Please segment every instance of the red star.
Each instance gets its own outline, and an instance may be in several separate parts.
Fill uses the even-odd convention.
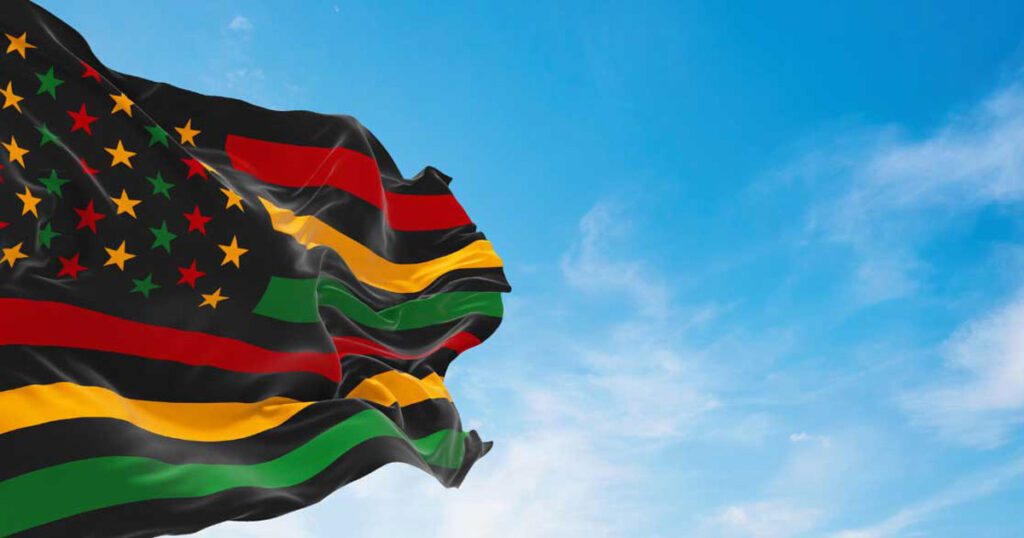
[[[201,277],[206,275],[206,273],[198,270],[196,266],[196,260],[194,259],[190,267],[179,267],[178,269],[181,274],[181,277],[177,284],[182,284],[187,283],[194,289],[196,285],[196,280]]]
[[[87,163],[84,157],[79,158],[79,162],[84,172],[91,177],[93,177],[100,171],[97,169],[91,168]]]
[[[87,112],[85,104],[83,103],[78,112],[72,111],[66,111],[70,115],[74,122],[70,132],[74,132],[81,129],[85,131],[88,135],[92,136],[91,123],[97,121],[97,117],[89,115]]]
[[[104,219],[106,215],[98,213],[94,210],[94,204],[91,199],[86,207],[82,209],[74,208],[75,212],[79,215],[80,219],[76,229],[81,229],[87,226],[95,235],[97,221]]]
[[[198,159],[190,158],[181,160],[188,166],[189,170],[186,179],[190,179],[194,175],[199,174],[204,180],[208,179],[207,172],[203,164]]]
[[[62,276],[69,276],[73,279],[77,279],[78,273],[87,269],[87,268],[79,264],[79,255],[77,252],[73,257],[69,258],[58,256],[59,262],[61,263],[62,267],[57,275],[58,278]]]
[[[0,176],[0,184],[4,184],[5,183],[2,176]],[[4,169],[3,168],[3,166],[1,163],[0,165],[0,170]]]
[[[9,223],[1,221],[0,222],[0,229],[2,229],[6,228],[9,224]]]
[[[205,225],[213,218],[211,217],[202,215],[197,204],[192,213],[183,214],[190,224],[187,233],[197,229],[201,234],[206,235]]]
[[[85,70],[81,77],[82,78],[93,78],[96,82],[100,83],[102,82],[99,73],[91,66],[83,61],[79,61]]]

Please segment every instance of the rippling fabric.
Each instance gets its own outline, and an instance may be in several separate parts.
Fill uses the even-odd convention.
[[[447,486],[456,486],[489,447],[475,432],[465,432],[443,379],[453,358],[485,340],[499,325],[507,285],[499,256],[449,190],[449,178],[431,167],[406,180],[375,137],[351,117],[265,110],[238,100],[205,96],[105,69],[76,31],[28,1],[0,1],[0,331],[0,535],[75,536],[146,536],[194,531],[222,521],[270,518],[308,505],[384,464],[399,461],[418,466]]]

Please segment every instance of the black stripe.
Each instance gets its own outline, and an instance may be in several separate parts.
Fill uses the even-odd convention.
[[[229,371],[207,366],[193,366],[175,362],[140,358],[135,356],[99,351],[53,347],[1,346],[0,351],[0,391],[35,384],[50,384],[60,382],[71,382],[81,385],[107,388],[127,398],[161,401],[196,402],[216,402],[220,401],[253,402],[277,396],[303,401],[314,401],[334,398],[338,393],[338,385],[318,374],[298,372],[264,374]]]

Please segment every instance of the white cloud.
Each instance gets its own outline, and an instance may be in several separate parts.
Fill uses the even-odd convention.
[[[932,135],[922,140],[908,141],[894,138],[889,131],[884,139],[871,148],[852,172],[856,185],[835,208],[839,210],[832,223],[835,234],[858,235],[858,227],[871,224],[870,220],[880,215],[891,217],[893,212],[930,207],[943,207],[960,210],[992,203],[1022,201],[1024,197],[1024,85],[1014,85],[993,95],[967,114],[952,118]]]
[[[862,528],[844,530],[833,534],[833,538],[882,538],[904,536],[906,530],[922,522],[935,513],[988,496],[1016,481],[1024,475],[1024,457],[999,467],[973,475],[946,488],[925,500],[902,509],[883,521]]]
[[[787,500],[774,499],[733,505],[724,508],[706,523],[704,531],[710,536],[745,538],[787,538],[801,535],[815,528],[818,524],[822,515],[819,510],[800,507]]]
[[[955,440],[983,448],[998,446],[1006,441],[1012,432],[1024,422],[1024,330],[1024,291],[1014,300],[984,317],[966,323],[946,342],[945,351],[950,372],[948,379],[938,384],[905,395],[903,401],[916,420],[937,428],[945,435]]]
[[[562,272],[567,282],[580,289],[594,293],[623,293],[633,300],[639,310],[646,314],[662,317],[667,311],[670,300],[669,288],[652,273],[644,262],[637,260],[626,260],[609,255],[611,248],[628,227],[628,221],[624,216],[617,214],[608,203],[599,203],[586,213],[579,223],[581,235],[579,243],[564,256],[562,262]]]
[[[805,432],[797,432],[789,435],[790,442],[796,444],[812,442],[817,443],[826,448],[831,445],[831,441],[829,437],[821,435],[816,435]]]
[[[250,19],[246,17],[241,15],[236,15],[230,22],[228,26],[229,30],[240,31],[249,31],[253,30],[254,26]]]
[[[838,144],[834,150],[813,152],[782,174],[789,184],[794,177],[809,179],[822,191],[844,184],[846,189],[839,195],[816,206],[808,216],[810,229],[825,239],[849,246],[856,256],[851,292],[861,305],[914,295],[931,270],[916,254],[921,244],[938,234],[957,216],[990,204],[1018,203],[1024,200],[1024,84],[1016,84],[997,92],[969,112],[949,118],[943,125],[924,138],[914,139],[902,136],[898,129],[888,127],[876,130],[873,136],[856,136],[856,144]]]

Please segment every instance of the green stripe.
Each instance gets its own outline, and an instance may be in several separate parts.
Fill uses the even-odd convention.
[[[284,488],[299,484],[315,476],[348,451],[366,441],[377,438],[405,439],[430,464],[441,467],[458,468],[464,457],[466,433],[453,430],[442,430],[421,439],[409,440],[387,417],[377,410],[366,410],[337,424],[306,443],[273,460],[251,465],[197,464],[170,464],[149,458],[116,456],[93,458],[56,465],[0,482],[0,535],[7,535],[81,513],[126,503],[158,499],[200,497],[239,487]]]
[[[329,306],[335,308],[350,319],[366,327],[388,330],[406,330],[444,323],[471,314],[480,314],[500,318],[504,312],[499,292],[449,292],[412,300],[378,311],[374,310],[349,291],[342,282],[328,277],[317,279],[299,279],[272,277],[262,298],[253,313],[289,322],[302,323],[320,322],[317,306]]]

